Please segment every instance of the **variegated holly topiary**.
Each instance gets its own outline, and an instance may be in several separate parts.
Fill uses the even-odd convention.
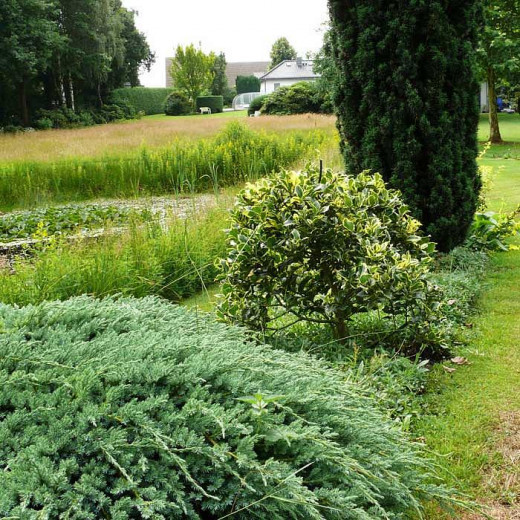
[[[219,313],[222,318],[264,331],[275,330],[300,321],[330,324],[337,339],[345,338],[349,333],[349,320],[361,313],[376,312],[393,320],[399,315],[401,325],[415,327],[420,333],[417,337],[428,335],[431,320],[438,307],[436,288],[429,283],[428,278],[434,244],[418,232],[420,223],[412,218],[398,191],[387,188],[381,176],[364,173],[357,176],[350,176],[328,170],[320,174],[318,170],[311,167],[301,172],[284,171],[247,187],[242,191],[232,212],[232,224],[228,234],[228,253],[222,261],[223,296],[219,306]]]

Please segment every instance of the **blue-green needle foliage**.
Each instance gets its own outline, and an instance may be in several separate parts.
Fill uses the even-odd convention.
[[[98,300],[83,297],[22,308],[0,305],[0,518],[128,519],[133,518],[174,519],[263,518],[272,520],[303,519],[397,519],[407,517],[405,511],[415,510],[422,495],[439,490],[427,486],[419,450],[375,409],[372,401],[322,362],[302,354],[290,354],[248,341],[243,330],[212,322],[208,316],[194,314],[155,298]]]

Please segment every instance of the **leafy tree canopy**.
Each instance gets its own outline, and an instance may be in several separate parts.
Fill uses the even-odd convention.
[[[271,60],[270,68],[273,68],[280,63],[285,60],[289,60],[296,59],[297,55],[296,51],[290,44],[286,37],[282,37],[275,41],[272,47],[270,56]]]
[[[499,126],[496,101],[496,88],[499,83],[507,83],[517,78],[520,71],[520,0],[484,0],[484,7],[485,27],[481,34],[479,50],[479,60],[483,71],[483,75],[488,83],[489,89],[490,141],[495,143],[502,141]]]
[[[103,105],[112,90],[125,84],[137,85],[139,68],[150,66],[154,58],[143,34],[135,29],[135,13],[124,8],[120,0],[6,0],[0,4],[0,67],[3,72],[0,78],[0,123],[9,119],[29,125],[31,117],[38,108],[50,108],[62,107],[74,109]]]
[[[212,67],[213,79],[211,86],[211,93],[214,95],[224,95],[228,88],[228,82],[226,74],[227,62],[225,56],[225,54],[221,52],[220,54],[215,57],[214,62]]]
[[[173,60],[170,72],[174,85],[177,89],[185,92],[193,106],[195,106],[196,99],[205,90],[211,87],[214,76],[213,68],[216,58],[215,53],[206,54],[200,49],[196,49],[194,45],[190,44],[184,48],[180,46],[177,47],[175,56]]]

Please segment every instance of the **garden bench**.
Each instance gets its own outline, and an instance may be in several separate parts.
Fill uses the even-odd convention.
[[[209,107],[200,107],[200,113],[203,114],[211,114],[211,108]]]

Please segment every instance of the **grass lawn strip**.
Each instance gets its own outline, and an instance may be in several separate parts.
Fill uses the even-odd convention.
[[[519,347],[520,329],[520,251],[513,251],[496,255],[492,258],[487,282],[488,286],[481,298],[476,326],[476,337],[465,354],[469,360],[470,365],[459,367],[454,373],[439,375],[443,367],[437,367],[437,374],[440,378],[442,393],[430,396],[436,414],[424,418],[420,421],[418,430],[426,439],[428,446],[440,455],[439,464],[446,469],[446,478],[454,485],[461,486],[464,491],[502,516],[490,516],[494,518],[516,519],[520,509],[520,485],[519,466],[512,464],[510,460],[518,460],[518,437],[520,430],[520,351]],[[428,516],[431,520],[443,518],[438,510],[434,510]],[[482,516],[470,516],[466,518],[486,518]]]

